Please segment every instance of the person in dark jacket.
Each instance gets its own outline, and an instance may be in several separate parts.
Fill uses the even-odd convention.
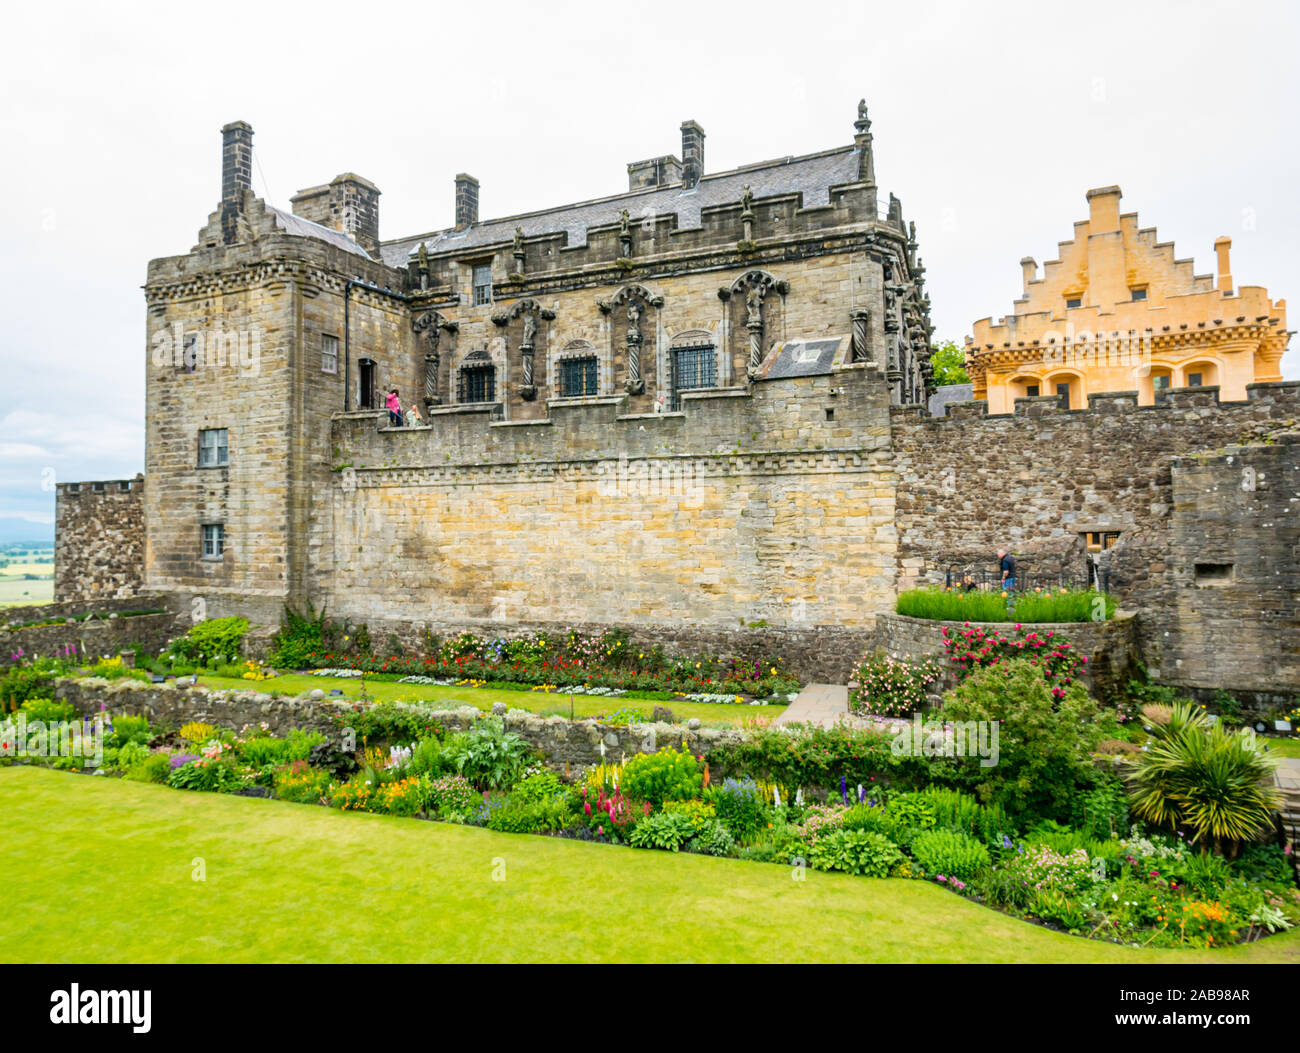
[[[1016,582],[1016,562],[1013,556],[1004,549],[1000,547],[996,553],[998,557],[1002,591],[1013,592]]]

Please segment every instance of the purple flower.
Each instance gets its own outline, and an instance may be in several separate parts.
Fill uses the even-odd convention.
[[[182,753],[174,755],[170,758],[169,764],[173,770],[199,759],[197,755],[187,754]]]

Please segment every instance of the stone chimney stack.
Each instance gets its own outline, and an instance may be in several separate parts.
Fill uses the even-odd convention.
[[[1028,285],[1037,278],[1037,264],[1035,258],[1026,256],[1020,262],[1022,270],[1024,293],[1027,296],[1029,292]]]
[[[253,129],[245,121],[235,121],[223,127],[222,174],[222,202],[232,204],[242,208],[244,191],[251,188],[252,152]]]
[[[1092,236],[1119,231],[1119,213],[1121,197],[1120,186],[1113,185],[1107,187],[1095,188],[1088,191],[1086,196],[1090,207],[1089,235]]]
[[[253,130],[247,122],[237,121],[222,127],[222,195],[220,211],[223,243],[234,244],[238,239],[238,220],[243,211],[245,193],[251,189],[252,153]]]
[[[470,175],[462,173],[455,176],[455,230],[463,230],[478,222],[479,200],[479,181]]]
[[[1218,281],[1217,286],[1218,290],[1227,295],[1231,295],[1233,291],[1233,282],[1230,269],[1230,260],[1231,238],[1222,235],[1214,243],[1217,259]]]
[[[294,214],[332,229],[346,233],[373,257],[378,253],[378,199],[381,192],[369,181],[353,173],[345,173],[336,177],[328,184],[301,190],[290,199]]]
[[[704,144],[705,134],[701,126],[693,120],[688,120],[681,125],[682,147],[682,181],[685,188],[690,189],[696,186],[704,173]]]

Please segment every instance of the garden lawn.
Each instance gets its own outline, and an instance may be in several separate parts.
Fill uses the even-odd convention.
[[[339,811],[276,801],[194,793],[112,779],[15,766],[0,768],[0,812],[6,819],[0,868],[7,924],[0,930],[0,962],[746,961],[1300,962],[1300,931],[1224,951],[1145,951],[1107,945],[1041,929],[978,906],[932,884],[810,872],[798,883],[788,867],[625,848]],[[201,861],[207,880],[192,878]]]
[[[536,713],[563,708],[568,713],[570,695],[561,689],[550,692],[413,684],[366,680],[366,693],[374,700],[417,702],[421,701],[456,702],[487,711],[497,702]],[[577,719],[633,708],[648,720],[656,706],[666,706],[680,721],[697,716],[702,722],[738,726],[757,717],[772,721],[786,709],[782,704],[761,706],[694,703],[676,699],[660,702],[604,696],[573,695],[573,714]],[[262,682],[199,674],[199,683],[210,688],[249,690],[297,695],[315,688],[328,692],[331,688],[342,688],[345,698],[354,699],[360,696],[361,686],[359,679],[286,674]]]

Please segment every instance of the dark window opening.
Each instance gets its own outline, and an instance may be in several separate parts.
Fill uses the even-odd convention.
[[[716,359],[715,348],[711,345],[678,349],[674,353],[672,363],[673,368],[672,403],[673,412],[680,410],[680,396],[683,391],[706,389],[716,387]]]
[[[375,365],[375,361],[368,359],[360,359],[359,364],[359,395],[358,404],[359,408],[367,410],[376,408],[375,403]]]
[[[1070,409],[1070,384],[1067,382],[1061,382],[1056,384],[1056,392],[1060,400],[1062,408],[1066,409]]]
[[[1040,393],[1040,389],[1039,385],[1035,384],[1033,385],[1027,385],[1026,390],[1026,395],[1029,397],[1038,397]]]
[[[1147,288],[1136,288],[1131,290],[1131,298],[1133,302],[1145,301],[1147,298]]]
[[[1118,540],[1120,536],[1118,532],[1088,532],[1084,535],[1087,552],[1100,553],[1112,547]]]
[[[561,397],[574,397],[598,394],[598,364],[595,356],[564,359],[560,363],[559,388]]]
[[[96,482],[92,484],[93,492],[98,493],[105,493],[105,484],[102,482]]]
[[[1234,565],[1230,563],[1195,563],[1194,570],[1196,583],[1210,585],[1225,584],[1231,581],[1233,577]]]
[[[825,408],[825,419],[828,421],[833,421],[835,412],[833,408]]]
[[[1170,377],[1167,375],[1158,375],[1153,378],[1153,390],[1164,390],[1170,388]]]
[[[1066,301],[1066,308],[1069,309],[1079,308],[1081,305],[1081,298],[1068,298]]]
[[[465,403],[495,402],[495,366],[463,366],[458,374],[458,402]]]
[[[1196,373],[1189,373],[1187,377],[1187,387],[1198,387],[1203,386],[1203,374],[1198,372]]]

